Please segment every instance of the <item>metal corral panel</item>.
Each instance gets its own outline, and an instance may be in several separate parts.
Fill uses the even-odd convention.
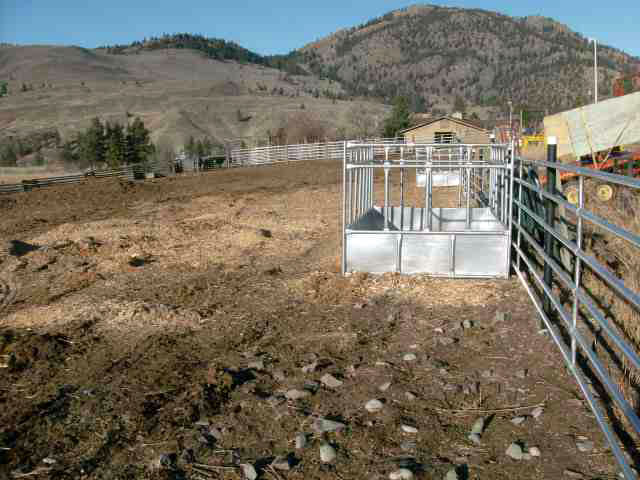
[[[488,277],[495,276],[506,277],[508,272],[506,263],[507,253],[507,237],[502,235],[489,235],[485,236],[473,235],[468,236],[462,235],[457,235],[455,243],[455,276],[479,276]]]
[[[398,240],[398,234],[382,232],[379,234],[364,234],[348,235],[346,241],[346,251],[347,271],[352,272],[363,272],[376,273],[395,272],[397,268]]]
[[[451,236],[445,235],[405,235],[402,240],[401,261],[401,269],[402,273],[411,274],[416,274],[420,273],[443,276],[451,274]]]
[[[460,171],[434,171],[432,181],[434,187],[457,186],[460,186]],[[427,179],[427,176],[424,169],[416,169],[416,186],[420,188],[425,188]]]
[[[607,150],[615,146],[640,142],[640,91],[624,96],[610,99],[553,115],[544,118],[545,136],[557,136],[558,146],[558,157],[569,155],[579,157],[600,151]]]

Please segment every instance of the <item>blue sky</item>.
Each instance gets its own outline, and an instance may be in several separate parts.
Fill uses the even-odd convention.
[[[284,53],[342,28],[353,26],[397,8],[418,3],[414,1],[371,0],[323,0],[319,1],[291,0],[192,0],[188,1],[142,0],[0,0],[0,42],[24,44],[56,44],[92,47],[104,44],[124,43],[164,33],[190,32],[232,40],[261,54]],[[538,14],[554,18],[568,25],[574,30],[640,57],[640,34],[638,28],[640,17],[640,0],[617,0],[609,2],[598,0],[540,0],[534,1],[510,0],[460,1],[438,1],[438,5],[481,8],[518,16]]]

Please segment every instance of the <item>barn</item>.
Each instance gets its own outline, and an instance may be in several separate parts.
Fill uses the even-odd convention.
[[[444,117],[434,118],[398,132],[404,137],[405,142],[436,143],[455,143],[478,144],[486,144],[490,143],[490,139],[489,132],[481,127],[470,122],[462,119],[449,116],[442,116]]]

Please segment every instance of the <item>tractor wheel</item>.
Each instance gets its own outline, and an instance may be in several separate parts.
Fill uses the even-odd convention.
[[[563,186],[563,191],[564,195],[569,203],[576,206],[579,202],[579,185],[577,181],[571,181]]]
[[[596,194],[599,201],[604,202],[609,202],[613,198],[614,194],[614,187],[608,184],[599,184],[596,188]]]

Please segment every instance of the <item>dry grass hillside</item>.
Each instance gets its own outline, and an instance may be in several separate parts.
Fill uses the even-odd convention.
[[[140,116],[151,130],[153,142],[179,149],[189,136],[208,137],[219,142],[236,137],[262,138],[284,126],[293,113],[311,118],[323,125],[327,136],[345,135],[354,129],[354,111],[363,111],[375,118],[382,118],[387,108],[381,104],[335,100],[333,96],[342,96],[344,92],[339,83],[312,75],[294,76],[273,68],[257,65],[208,59],[197,52],[189,50],[144,51],[133,55],[110,55],[101,50],[90,50],[74,47],[29,46],[25,47],[5,47],[0,47],[0,79],[8,82],[9,96],[0,99],[0,137],[15,136],[21,137],[45,129],[57,129],[64,141],[87,126],[93,117],[123,122],[130,116]],[[28,91],[21,91],[23,83]]]

